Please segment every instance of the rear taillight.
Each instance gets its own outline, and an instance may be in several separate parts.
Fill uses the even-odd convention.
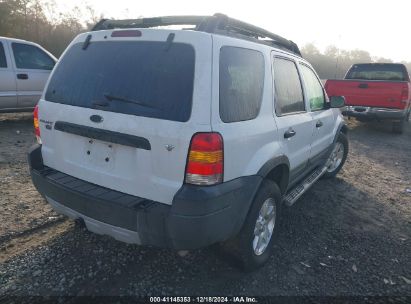
[[[192,138],[188,155],[185,176],[185,182],[189,184],[200,185],[212,185],[220,183],[223,181],[223,172],[224,168],[223,159],[223,140],[220,134],[216,133],[197,133]]]
[[[409,92],[408,85],[404,85],[402,89],[402,93],[401,100],[403,104],[404,102],[404,105],[408,102],[409,98]]]
[[[36,105],[33,113],[33,117],[34,129],[35,135],[38,143],[41,144],[40,130],[39,126],[38,109],[38,105]]]

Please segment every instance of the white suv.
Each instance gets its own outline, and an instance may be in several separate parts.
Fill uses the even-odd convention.
[[[348,150],[345,126],[338,107],[344,106],[344,99],[336,97],[329,101],[313,68],[300,55],[296,44],[264,30],[222,15],[209,17],[167,17],[132,20],[104,20],[97,24],[94,31],[79,35],[68,47],[52,74],[43,96],[35,112],[35,124],[39,145],[33,147],[29,155],[32,179],[38,190],[57,211],[70,217],[83,219],[89,231],[108,235],[125,242],[187,250],[219,243],[241,262],[246,270],[260,266],[268,259],[283,204],[291,205],[321,176],[333,177],[343,166]],[[195,28],[180,30],[151,28],[161,26],[194,24]]]

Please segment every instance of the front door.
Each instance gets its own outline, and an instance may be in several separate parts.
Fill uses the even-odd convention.
[[[306,169],[311,149],[312,131],[312,118],[309,112],[307,111],[299,73],[294,59],[283,57],[273,57],[273,63],[274,85],[275,107],[275,113],[279,135],[283,148],[284,154],[288,156],[290,164],[290,180],[293,181],[302,175]]]
[[[38,47],[37,46],[23,43],[12,43],[11,46],[13,53],[16,70],[16,75],[18,98],[18,108],[31,108],[36,105],[40,98],[51,71],[53,69],[55,62],[49,55]]]
[[[7,55],[8,46],[6,43],[0,42],[0,111],[2,110],[13,109],[17,107],[17,103],[16,84],[14,72],[11,66],[10,58]]]
[[[304,83],[306,98],[308,102],[312,119],[312,126],[311,124],[312,136],[311,152],[310,159],[312,164],[319,164],[323,158],[327,156],[327,151],[333,141],[334,114],[327,104],[324,91],[320,81],[315,73],[308,65],[301,63],[300,68],[301,73]]]

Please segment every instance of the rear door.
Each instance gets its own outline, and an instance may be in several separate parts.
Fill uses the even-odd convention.
[[[188,149],[192,135],[197,132],[210,132],[210,109],[211,39],[209,34],[179,31],[144,29],[136,36],[135,32],[120,31],[112,36],[112,31],[93,32],[90,44],[85,43],[87,35],[80,35],[72,44],[60,60],[51,77],[44,97],[39,104],[39,114],[44,164],[67,174],[110,189],[171,205],[173,197],[183,183]]]
[[[10,57],[8,51],[9,50],[7,41],[0,41],[0,111],[7,109],[13,109],[17,107],[17,103],[16,82],[14,72],[12,68]]]
[[[311,163],[316,163],[325,156],[327,150],[333,142],[334,116],[332,109],[327,105],[325,93],[321,83],[318,77],[311,67],[301,62],[299,65],[303,80],[305,95],[309,105],[312,122],[311,128],[313,132],[310,157]]]
[[[55,59],[53,58],[43,50],[34,45],[18,42],[12,42],[11,47],[14,60],[15,70],[15,76],[17,84],[18,100],[18,108],[31,108],[36,105],[40,98],[51,71],[55,64]]]
[[[305,171],[310,154],[312,137],[312,116],[308,111],[304,97],[301,79],[295,60],[291,58],[274,56],[273,61],[274,86],[275,102],[275,112],[280,141],[283,146],[284,154],[288,156],[290,163],[291,174],[290,175],[291,180],[298,178]]]

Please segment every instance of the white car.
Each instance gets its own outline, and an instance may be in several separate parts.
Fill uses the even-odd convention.
[[[219,243],[247,269],[259,267],[268,259],[283,204],[290,206],[320,177],[334,177],[342,167],[348,153],[347,130],[338,107],[344,106],[344,98],[336,97],[329,101],[314,69],[301,56],[295,43],[256,27],[221,15],[209,17],[167,17],[132,20],[102,20],[92,32],[79,35],[68,47],[52,74],[46,89],[35,111],[35,128],[39,143],[28,153],[32,179],[38,190],[57,211],[70,217],[83,219],[89,231],[108,235],[125,242],[187,250]],[[181,30],[150,28],[161,26],[194,24],[194,28]]]
[[[0,37],[0,112],[32,111],[39,100],[41,96],[51,71],[58,60],[53,55],[37,44],[23,40]]]

